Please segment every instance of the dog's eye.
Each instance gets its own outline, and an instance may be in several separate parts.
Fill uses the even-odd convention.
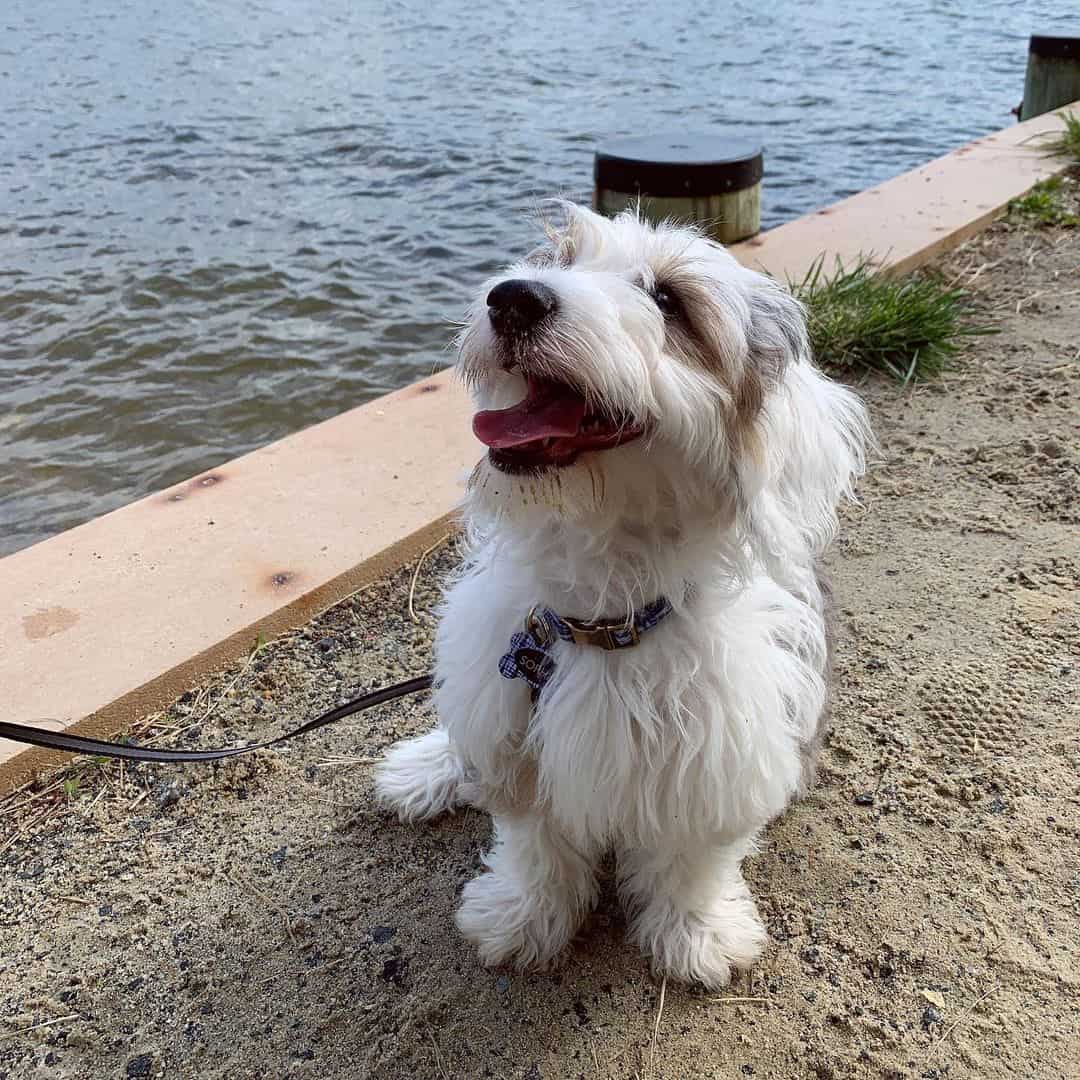
[[[668,287],[658,283],[652,291],[652,296],[658,308],[666,319],[678,317],[681,312],[681,305],[675,293]]]

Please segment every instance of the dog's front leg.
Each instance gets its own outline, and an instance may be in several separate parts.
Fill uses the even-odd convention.
[[[653,850],[633,849],[619,855],[619,888],[632,918],[632,934],[637,943],[651,957],[655,971],[688,982],[699,982],[712,989],[727,985],[733,969],[747,968],[762,952],[767,936],[741,872],[741,861],[751,846],[750,838],[735,843],[719,844],[682,842]]]
[[[456,925],[478,948],[481,961],[488,966],[510,961],[520,968],[542,968],[548,965],[574,935],[597,897],[596,869],[597,851],[579,851],[543,813],[531,811],[496,816],[494,849],[484,858],[488,870],[465,886]]]
[[[464,801],[466,770],[464,762],[445,729],[441,726],[423,735],[397,742],[378,765],[375,772],[376,799],[383,805],[396,811],[401,821],[410,822],[425,820],[452,809]]]

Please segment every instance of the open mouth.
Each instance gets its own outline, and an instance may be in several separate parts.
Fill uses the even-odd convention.
[[[643,435],[644,427],[624,418],[620,420],[590,408],[583,395],[572,387],[550,380],[527,376],[527,391],[525,399],[507,409],[479,411],[473,418],[473,431],[477,438],[489,447],[489,459],[495,467],[507,472],[571,465],[583,452],[608,450]]]

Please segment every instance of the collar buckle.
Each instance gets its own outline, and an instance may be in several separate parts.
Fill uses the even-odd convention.
[[[635,623],[589,623],[562,617],[562,621],[566,624],[575,643],[599,647],[607,651],[612,651],[637,645],[640,640],[640,632]]]

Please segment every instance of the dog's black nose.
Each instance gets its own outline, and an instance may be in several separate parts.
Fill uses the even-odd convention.
[[[523,333],[534,328],[556,311],[558,306],[557,294],[549,287],[538,281],[523,279],[512,279],[500,283],[489,292],[487,299],[489,318],[496,332],[512,334]]]

